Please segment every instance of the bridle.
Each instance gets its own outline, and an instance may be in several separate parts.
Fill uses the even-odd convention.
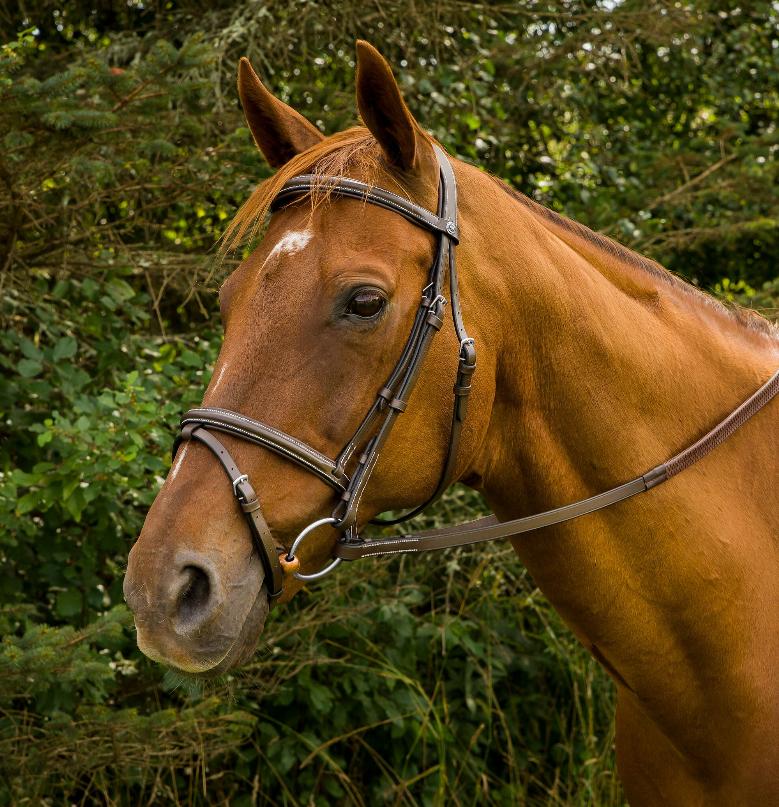
[[[416,516],[439,499],[454,480],[463,425],[476,362],[474,340],[468,337],[462,319],[456,263],[456,247],[459,242],[456,181],[449,161],[442,149],[432,144],[440,167],[437,215],[393,193],[350,178],[301,175],[286,181],[270,208],[276,210],[307,195],[321,193],[363,201],[395,212],[437,236],[437,249],[408,340],[386,384],[378,390],[376,400],[349,441],[334,460],[278,429],[229,410],[201,407],[186,412],[181,419],[181,431],[174,442],[173,457],[184,440],[197,440],[211,450],[225,469],[246,518],[265,569],[270,607],[274,607],[282,592],[283,567],[279,555],[286,552],[286,562],[293,562],[299,544],[315,529],[328,523],[342,534],[335,545],[333,562],[314,574],[293,573],[300,580],[315,580],[329,573],[342,562],[380,554],[433,550],[507,537],[576,518],[648,490],[681,472],[710,452],[779,392],[779,370],[749,399],[698,442],[670,460],[634,480],[599,495],[551,511],[502,523],[493,515],[461,525],[381,539],[361,539],[357,533],[357,518],[360,501],[382,450],[398,417],[405,411],[436,333],[441,329],[447,301],[443,293],[445,275],[448,267],[451,312],[459,345],[459,363],[454,390],[454,404],[447,456],[437,487],[427,501],[394,520],[370,520],[373,524],[394,525]],[[258,500],[246,474],[242,474],[223,444],[212,433],[230,434],[270,450],[302,466],[341,494],[331,516],[314,521],[300,532],[288,551],[277,545],[262,514]],[[347,465],[361,447],[352,476],[346,474]]]
[[[273,202],[272,211],[311,193],[322,193],[363,201],[395,212],[437,236],[437,249],[406,345],[386,384],[378,390],[376,399],[358,428],[334,461],[297,439],[267,425],[228,410],[209,408],[190,409],[181,419],[182,430],[173,447],[174,456],[182,440],[197,439],[215,454],[231,478],[234,491],[246,516],[273,588],[269,596],[273,604],[281,593],[282,570],[276,547],[247,476],[241,473],[225,448],[211,431],[229,433],[269,449],[301,465],[340,493],[340,498],[330,517],[310,524],[295,540],[287,556],[290,562],[302,539],[317,527],[328,523],[348,537],[350,544],[358,540],[356,528],[359,503],[382,450],[398,417],[405,411],[435,335],[442,327],[446,299],[442,292],[447,267],[449,271],[451,309],[455,330],[460,344],[458,373],[454,389],[454,406],[447,457],[437,488],[426,502],[397,519],[371,522],[392,525],[410,519],[438,500],[453,481],[472,376],[477,366],[474,344],[465,331],[460,306],[455,251],[459,239],[455,177],[444,151],[433,145],[440,167],[437,215],[391,192],[348,178],[307,175],[297,176],[285,183]],[[379,421],[378,429],[358,455],[356,467],[349,477],[345,471],[348,464]],[[313,575],[295,574],[299,579],[312,580],[327,574],[342,561],[338,557],[325,569]]]

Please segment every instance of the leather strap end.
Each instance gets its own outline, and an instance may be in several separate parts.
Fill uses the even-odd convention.
[[[197,428],[197,424],[189,424],[184,427],[176,437],[173,444],[172,451],[172,460],[174,460],[177,454],[177,452],[182,442],[192,439],[192,431]]]
[[[461,359],[458,369],[458,373],[463,376],[470,378],[475,372],[476,368],[476,363],[469,364],[462,360]]]
[[[283,593],[283,589],[281,589],[274,593],[268,593],[269,609],[269,613],[275,609],[278,604],[279,599]]]
[[[393,396],[393,390],[386,386],[384,386],[378,390],[377,395],[379,400],[378,405],[379,412],[384,412]]]
[[[240,502],[241,507],[244,513],[249,514],[260,508],[260,504],[255,494],[253,498],[248,501],[241,499]]]

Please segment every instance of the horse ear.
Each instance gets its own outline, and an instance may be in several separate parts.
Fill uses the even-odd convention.
[[[238,91],[248,125],[257,146],[271,167],[280,168],[293,157],[318,143],[324,139],[324,135],[302,116],[290,107],[273,96],[260,81],[246,57],[240,59],[238,75]]]
[[[357,105],[362,120],[380,145],[388,162],[408,172],[418,167],[420,129],[404,102],[390,67],[377,50],[367,42],[361,40],[356,43],[358,62],[356,84]]]

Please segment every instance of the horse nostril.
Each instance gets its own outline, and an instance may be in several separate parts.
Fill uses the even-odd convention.
[[[211,584],[208,574],[200,567],[190,565],[183,568],[182,572],[186,577],[180,597],[179,606],[179,616],[185,622],[197,621],[202,617],[202,613],[208,603],[211,593]]]

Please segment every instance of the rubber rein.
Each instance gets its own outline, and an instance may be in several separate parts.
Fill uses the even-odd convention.
[[[264,566],[271,609],[282,593],[283,570],[279,556],[286,552],[286,561],[292,562],[300,543],[315,529],[328,523],[343,534],[334,547],[334,560],[321,571],[307,575],[296,572],[295,578],[312,581],[329,573],[342,562],[374,555],[435,550],[505,538],[580,517],[648,490],[682,472],[718,446],[779,392],[779,371],[735,411],[691,447],[634,480],[593,497],[543,513],[502,523],[492,516],[455,526],[379,539],[360,539],[356,530],[359,502],[396,420],[405,411],[433,339],[442,326],[445,306],[444,279],[448,268],[451,312],[460,348],[448,453],[437,487],[429,500],[393,521],[372,519],[371,524],[395,525],[414,517],[438,500],[454,480],[462,428],[466,417],[471,378],[476,368],[476,350],[464,327],[460,304],[455,252],[459,239],[455,177],[446,154],[434,144],[440,171],[438,206],[436,214],[390,192],[349,178],[303,175],[292,178],[282,188],[273,202],[273,211],[312,193],[327,193],[334,196],[355,199],[391,210],[437,236],[437,249],[408,340],[394,369],[355,433],[334,461],[286,433],[232,411],[202,407],[185,412],[181,420],[182,429],[173,446],[173,457],[184,440],[197,440],[212,451],[225,469],[245,515]],[[262,514],[258,500],[246,474],[242,474],[214,432],[228,433],[275,452],[312,472],[341,495],[330,517],[314,521],[297,536],[289,551],[277,545]],[[347,477],[346,466],[367,439],[351,475]]]

